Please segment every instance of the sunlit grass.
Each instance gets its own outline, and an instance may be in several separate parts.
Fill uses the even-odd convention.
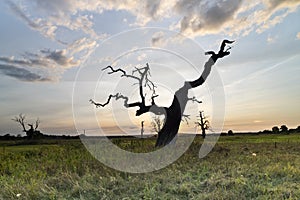
[[[0,152],[0,199],[300,199],[300,135],[295,133],[290,135],[269,135],[221,137],[214,149],[208,156],[201,160],[197,157],[203,140],[198,136],[188,151],[177,161],[166,168],[155,172],[144,174],[132,174],[116,171],[105,166],[93,158],[86,150],[79,140],[67,141],[62,142],[44,141],[45,144],[6,146],[10,143],[1,143]],[[113,141],[124,149],[143,152],[145,148],[151,150],[155,141],[151,139],[141,140],[131,139]]]

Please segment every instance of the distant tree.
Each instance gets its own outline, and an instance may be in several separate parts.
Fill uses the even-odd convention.
[[[221,132],[220,136],[227,136],[227,133],[225,132]]]
[[[234,134],[232,130],[229,130],[228,133],[229,136],[233,136]]]
[[[199,120],[200,121],[196,122],[197,126],[199,126],[201,129],[202,133],[202,137],[205,138],[206,136],[206,130],[209,129],[209,121],[208,121],[206,116],[204,116],[203,112],[205,111],[200,111],[199,114]]]
[[[8,140],[12,137],[11,136],[10,134],[6,134],[2,137],[6,140]]]
[[[36,122],[31,124],[27,124],[30,128],[28,129],[27,130],[25,125],[26,121],[26,117],[23,113],[19,114],[19,116],[14,116],[16,117],[12,119],[12,120],[18,123],[22,126],[23,130],[23,132],[25,132],[27,137],[31,139],[36,138],[42,135],[42,133],[39,133],[41,132],[37,130],[40,124],[40,121],[38,117],[36,121],[34,121]]]
[[[155,115],[152,119],[151,125],[152,127],[152,131],[158,133],[160,132],[164,124],[164,120],[161,116]]]
[[[296,130],[299,134],[300,132],[300,126],[298,126]]]
[[[288,131],[288,127],[286,125],[282,125],[280,129],[282,133],[287,133]]]
[[[290,129],[289,128],[288,133],[297,133],[297,129]]]
[[[280,130],[278,126],[274,126],[272,129],[272,132],[276,134],[279,133]]]

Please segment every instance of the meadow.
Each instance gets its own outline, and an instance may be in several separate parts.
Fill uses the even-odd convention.
[[[226,136],[221,137],[211,153],[203,159],[198,158],[199,149],[203,141],[201,137],[197,137],[187,152],[177,161],[165,168],[151,173],[141,174],[134,174],[116,171],[105,166],[90,155],[83,145],[80,140],[46,140],[40,141],[35,144],[26,144],[22,141],[0,141],[0,199],[139,199],[276,199],[300,199],[300,134],[283,135],[279,134],[265,135]],[[153,148],[154,139],[130,139],[114,139],[115,143],[125,149],[136,151],[142,151]]]

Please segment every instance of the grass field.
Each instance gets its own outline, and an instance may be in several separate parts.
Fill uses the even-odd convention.
[[[291,134],[289,135],[255,135],[222,137],[209,155],[203,159],[199,159],[198,155],[202,139],[197,137],[188,151],[178,160],[166,168],[155,172],[144,174],[133,174],[116,171],[105,166],[93,158],[84,147],[79,140],[59,141],[55,140],[43,141],[39,144],[33,145],[24,145],[14,142],[0,142],[0,199],[300,199],[300,134]],[[153,139],[140,140],[136,139],[120,139],[115,142],[123,148],[135,149],[143,151],[144,148],[152,148]]]

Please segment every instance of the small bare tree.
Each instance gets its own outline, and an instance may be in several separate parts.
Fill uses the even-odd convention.
[[[156,117],[155,115],[152,119],[151,125],[152,127],[152,131],[158,133],[160,132],[163,126],[164,122],[164,121],[161,117],[156,115]]]
[[[21,113],[20,112],[19,116],[15,116],[12,120],[18,123],[22,126],[23,130],[29,138],[32,138],[40,134],[41,134],[40,131],[37,130],[40,124],[40,121],[38,117],[36,121],[34,122],[36,123],[27,124],[30,128],[28,129],[27,130],[25,125],[26,121],[26,115]]]
[[[204,113],[204,111],[200,111],[199,114],[199,122],[196,122],[196,125],[200,127],[202,132],[202,137],[205,138],[206,136],[206,130],[209,129],[209,122],[207,118],[203,113]]]

